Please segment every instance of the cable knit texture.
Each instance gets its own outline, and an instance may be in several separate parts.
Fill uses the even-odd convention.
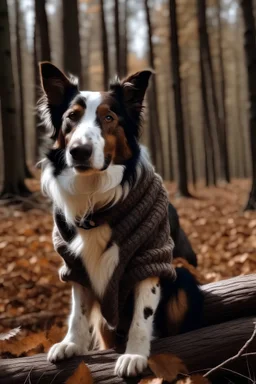
[[[150,277],[168,277],[175,280],[175,271],[171,263],[174,244],[170,235],[170,230],[168,218],[168,197],[160,178],[151,167],[144,167],[138,183],[133,187],[124,201],[105,211],[93,213],[93,220],[97,222],[107,222],[112,230],[111,242],[119,245],[119,262],[110,280],[103,297],[100,301],[102,314],[109,324],[114,327],[118,326],[119,316],[124,308],[127,298],[136,283]],[[65,263],[60,272],[62,280],[67,281],[71,280],[90,287],[90,280],[80,258],[73,255],[67,250],[67,243],[76,235],[76,228],[67,227],[64,217],[61,212],[55,211],[55,229],[54,236],[58,237],[59,246],[57,250],[64,259]]]

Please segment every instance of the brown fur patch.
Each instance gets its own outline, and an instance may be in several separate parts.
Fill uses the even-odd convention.
[[[79,104],[74,104],[66,111],[64,115],[64,119],[69,120],[64,122],[64,130],[60,129],[58,137],[54,145],[54,148],[60,148],[64,149],[66,147],[70,140],[76,128],[77,123],[82,117],[85,112],[85,108]],[[71,113],[75,113],[72,119],[68,119],[68,117]]]
[[[166,309],[167,323],[168,335],[173,335],[178,333],[179,331],[180,326],[184,319],[188,309],[188,302],[186,293],[182,288],[180,291],[179,289],[177,296],[171,298],[168,303]]]
[[[159,277],[151,277],[147,279],[152,285],[152,286],[156,286],[159,287]]]
[[[129,159],[132,155],[131,149],[130,149],[125,135],[124,130],[120,125],[117,134],[117,138],[116,153],[116,157],[114,158],[114,162],[118,164],[122,164],[124,161]]]
[[[111,331],[107,326],[106,321],[103,317],[101,313],[99,302],[95,300],[90,317],[90,322],[94,329],[94,335],[96,343],[97,347],[98,345],[99,350],[104,350],[109,349],[114,347],[115,342],[114,331]]]
[[[112,161],[116,164],[122,164],[132,156],[132,153],[129,147],[125,134],[123,127],[120,125],[118,117],[112,110],[112,101],[110,97],[105,97],[104,102],[100,105],[97,110],[97,115],[100,121],[102,129],[102,134],[105,140],[106,144],[104,149],[105,157],[111,155]],[[113,119],[113,121],[109,122],[104,118],[109,114]]]

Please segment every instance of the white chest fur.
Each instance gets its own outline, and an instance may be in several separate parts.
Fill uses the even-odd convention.
[[[119,247],[115,244],[112,245],[106,250],[107,245],[111,237],[111,229],[107,223],[96,228],[88,230],[80,229],[78,234],[69,246],[70,250],[74,252],[79,257],[81,257],[88,273],[93,287],[98,295],[102,297],[105,291],[107,285],[112,276],[115,269],[119,261]]]

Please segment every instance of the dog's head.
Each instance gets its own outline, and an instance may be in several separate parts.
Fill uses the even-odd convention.
[[[138,158],[140,149],[138,143],[143,105],[143,101],[152,71],[147,70],[136,73],[121,81],[117,80],[111,84],[108,92],[98,92],[80,91],[76,80],[68,77],[51,63],[43,62],[40,66],[41,81],[44,94],[40,104],[43,121],[50,129],[54,143],[48,157],[60,171],[66,167],[72,168],[77,173],[86,175],[105,170],[111,164],[128,164]]]

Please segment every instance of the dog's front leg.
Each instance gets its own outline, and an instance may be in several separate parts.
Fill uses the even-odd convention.
[[[88,319],[89,317],[93,301],[92,293],[87,289],[78,284],[73,284],[72,289],[72,309],[69,321],[68,331],[63,341],[52,346],[48,353],[48,361],[55,362],[76,355],[83,355],[87,353],[89,348],[90,340],[90,336]]]
[[[129,331],[127,344],[125,354],[124,354],[118,358],[115,368],[115,373],[120,376],[133,376],[142,372],[147,367],[147,361],[150,351],[150,343],[153,332],[153,324],[154,316],[160,300],[160,287],[158,278],[149,278],[137,284],[134,297],[135,299],[133,320]]]

